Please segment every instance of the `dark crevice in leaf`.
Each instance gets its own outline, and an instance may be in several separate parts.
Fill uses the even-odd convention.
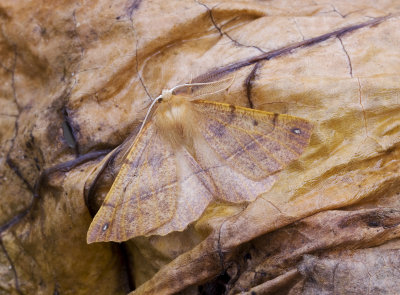
[[[256,77],[256,74],[261,65],[260,61],[259,63],[258,61],[254,66],[252,70],[245,80],[244,85],[246,89],[246,93],[250,108],[254,108],[254,105],[252,101],[252,91],[253,83]]]
[[[57,283],[56,283],[54,288],[53,295],[60,295],[60,292],[58,291],[59,287]]]
[[[40,175],[32,191],[33,195],[30,205],[25,209],[5,223],[0,226],[0,234],[16,224],[25,217],[36,204],[40,197],[40,191],[43,186],[45,186],[48,179],[51,174],[59,172],[65,173],[78,166],[82,164],[98,158],[103,156],[109,152],[109,150],[103,150],[89,153],[81,156],[73,160],[63,163],[54,166],[50,168],[43,171]]]
[[[14,127],[14,134],[11,140],[11,144],[10,148],[7,153],[6,158],[6,162],[8,165],[14,172],[24,183],[31,192],[33,192],[33,187],[24,176],[21,171],[19,167],[11,157],[10,153],[15,149],[15,141],[17,136],[19,132],[19,121],[20,115],[22,111],[22,108],[18,101],[16,92],[15,79],[15,72],[17,61],[17,48],[14,44],[12,47],[14,52],[14,56],[11,68],[6,67],[4,64],[0,63],[0,67],[11,74],[11,86],[13,95],[13,99],[16,106],[18,110],[18,114],[15,120]]]
[[[139,43],[138,39],[136,39],[135,50],[135,55],[136,63],[135,65],[137,74],[140,82],[145,91],[145,92],[150,99],[150,100],[154,100],[153,99],[149,92],[147,87],[144,82],[139,70],[138,52],[138,43]],[[131,19],[131,22],[132,30],[135,31],[133,26],[133,22]]]
[[[135,10],[138,10],[140,5],[142,2],[142,0],[129,0],[128,2],[127,0],[126,11],[126,15],[130,18],[128,19],[132,19],[133,14]]]
[[[112,154],[102,166],[98,171],[96,176],[87,189],[85,185],[84,194],[84,198],[86,206],[88,209],[91,216],[94,217],[99,209],[96,202],[95,194],[98,182],[102,176],[104,170],[111,166],[113,166],[113,163],[115,159],[118,155],[122,148],[123,144],[121,144],[118,148],[113,151],[112,150]]]
[[[16,290],[18,294],[22,295],[23,294],[21,290],[20,289],[18,276],[13,262],[6,249],[0,236],[0,247],[2,250],[4,254],[10,265],[12,271],[14,275],[15,285],[15,290]]]
[[[133,24],[133,20],[132,16],[134,11],[138,9],[142,1],[143,0],[130,0],[126,10],[127,10],[127,14],[129,18],[130,22],[131,28],[135,36],[136,43],[135,46],[135,58],[136,62],[135,66],[138,77],[141,84],[146,94],[150,99],[150,100],[154,100],[153,99],[149,92],[147,87],[144,82],[139,70],[138,49],[139,40],[136,37],[136,32]]]
[[[309,47],[315,45],[332,38],[337,38],[366,27],[371,27],[375,26],[394,16],[392,15],[387,15],[387,16],[375,18],[369,21],[358,24],[347,26],[343,28],[309,39],[281,48],[277,49],[252,57],[243,60],[226,66],[215,69],[204,74],[200,75],[193,80],[194,83],[214,81],[223,77],[230,73],[242,68],[256,63],[264,60],[268,60],[289,54],[293,52],[298,49]]]
[[[374,228],[391,229],[399,226],[400,222],[400,211],[396,209],[384,208],[378,209],[372,209],[352,215],[350,215],[339,222],[338,226],[340,229],[353,226],[361,221],[363,227],[367,226]]]
[[[344,18],[348,15],[344,15],[339,12],[334,5],[330,4],[332,8],[332,11],[336,13],[343,18]]]
[[[299,33],[302,37],[302,40],[305,40],[306,39],[301,30],[295,18],[293,18],[294,23]]]
[[[42,151],[40,148],[36,150],[38,151],[40,155],[40,159],[36,156],[33,157],[34,163],[37,170],[40,171],[42,170],[41,165],[44,161],[44,156]],[[29,139],[30,140],[26,141],[25,145],[30,151],[34,151],[35,143],[35,139],[33,134],[33,130],[32,128],[29,132]]]
[[[65,173],[69,171],[78,166],[101,157],[110,152],[110,150],[102,150],[88,153],[70,161],[64,162],[47,169],[42,172],[35,186],[35,195],[38,196],[40,195],[40,189],[45,186],[49,176],[55,173]]]
[[[199,294],[204,295],[221,295],[226,293],[227,288],[226,286],[230,280],[231,279],[228,273],[226,271],[211,281],[203,285],[199,285],[198,290]]]
[[[197,3],[205,7],[207,10],[209,14],[210,19],[213,25],[219,33],[221,36],[225,36],[232,41],[235,45],[239,47],[253,48],[263,53],[265,53],[265,51],[258,47],[253,45],[246,45],[239,42],[230,36],[227,32],[223,32],[221,28],[217,23],[214,17],[212,9],[211,9],[205,4],[197,0],[195,0]]]
[[[217,250],[220,262],[221,269],[224,270],[225,270],[224,260],[224,256],[223,252],[221,248],[220,237],[221,239],[221,229],[223,224],[222,224],[219,230],[218,235],[218,239]]]
[[[347,58],[348,63],[349,67],[350,76],[353,78],[353,72],[352,65],[349,54],[348,53],[344,46],[344,45],[340,36],[338,36],[338,39],[340,42],[344,52]]]
[[[23,175],[17,164],[11,159],[10,155],[10,151],[14,149],[11,148],[6,158],[6,162],[8,165],[14,172],[24,183],[29,191],[33,192],[34,191],[33,187]],[[14,143],[14,142],[15,141],[11,142]],[[13,148],[13,145],[12,146]]]
[[[230,278],[229,280],[226,284],[226,289],[227,291],[231,290],[240,277],[241,273],[242,273],[241,264],[236,261],[237,260],[233,260],[230,262],[230,266],[227,268],[227,272],[230,274]],[[232,267],[232,272],[229,272],[229,268],[230,270]]]
[[[0,61],[0,67],[1,67],[7,72],[11,74],[11,85],[13,96],[14,102],[16,105],[19,113],[21,112],[22,108],[17,99],[15,81],[15,72],[17,61],[17,49],[16,45],[12,45],[13,50],[14,52],[14,56],[11,68],[7,67],[2,63]]]
[[[8,229],[25,217],[26,215],[29,211],[31,207],[31,205],[26,209],[25,209],[18,214],[16,215],[8,221],[2,225],[0,227],[0,234]]]
[[[130,292],[136,289],[135,283],[133,279],[134,278],[134,274],[132,268],[131,269],[132,260],[130,256],[129,251],[125,243],[116,243],[116,245],[118,245],[120,251],[121,259],[122,271],[126,276],[126,282],[128,286],[129,290],[126,291]]]
[[[247,252],[243,257],[244,262],[251,261],[252,257],[251,253],[249,252]]]
[[[63,107],[62,111],[63,119],[62,125],[63,133],[63,134],[65,141],[69,147],[74,149],[77,156],[80,154],[79,147],[76,134],[77,134],[76,130],[72,127],[75,124],[72,124],[71,119],[68,114],[66,107]]]

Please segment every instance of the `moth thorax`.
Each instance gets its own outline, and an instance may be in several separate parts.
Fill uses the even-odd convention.
[[[166,99],[163,99],[158,107],[154,118],[158,131],[174,146],[185,145],[190,149],[192,146],[192,140],[195,130],[195,112],[191,103],[184,98],[179,96],[172,95]]]

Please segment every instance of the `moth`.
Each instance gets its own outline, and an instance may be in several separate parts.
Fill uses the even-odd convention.
[[[175,94],[176,87],[156,98],[149,109],[141,129],[129,149],[118,174],[101,207],[93,219],[87,234],[87,243],[106,241],[122,242],[137,236],[165,235],[173,231],[182,231],[191,223],[198,219],[211,201],[219,201],[233,203],[251,202],[259,195],[269,190],[278,177],[277,173],[289,163],[299,157],[309,142],[312,126],[310,122],[300,118],[241,107],[228,104],[198,99],[190,100],[183,96]]]

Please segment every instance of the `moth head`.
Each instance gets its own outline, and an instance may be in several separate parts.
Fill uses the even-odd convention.
[[[167,89],[163,90],[161,95],[158,100],[160,103],[163,102],[167,102],[174,96],[173,94],[173,90],[172,90]]]
[[[174,146],[184,144],[190,147],[195,130],[195,119],[196,115],[192,103],[182,96],[174,95],[171,92],[167,91],[160,97],[160,102],[153,118],[158,131]]]

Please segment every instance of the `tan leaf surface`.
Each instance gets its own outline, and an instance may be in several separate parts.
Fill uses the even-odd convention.
[[[0,3],[0,147],[0,294],[124,294],[136,289],[133,294],[223,294],[251,293],[263,294],[347,294],[351,292],[377,294],[395,294],[399,292],[398,279],[400,168],[400,105],[399,92],[400,54],[399,7],[397,1],[191,1],[101,1],[77,2],[17,1],[5,0]],[[86,244],[87,229],[124,161],[125,151],[135,135],[151,100],[167,88],[190,81],[203,82],[218,79],[235,72],[235,78],[230,88],[206,99],[303,118],[313,123],[314,129],[310,144],[301,157],[282,171],[273,187],[250,204],[212,203],[198,221],[182,232],[173,232],[165,236],[138,237],[122,244],[104,243]]]

